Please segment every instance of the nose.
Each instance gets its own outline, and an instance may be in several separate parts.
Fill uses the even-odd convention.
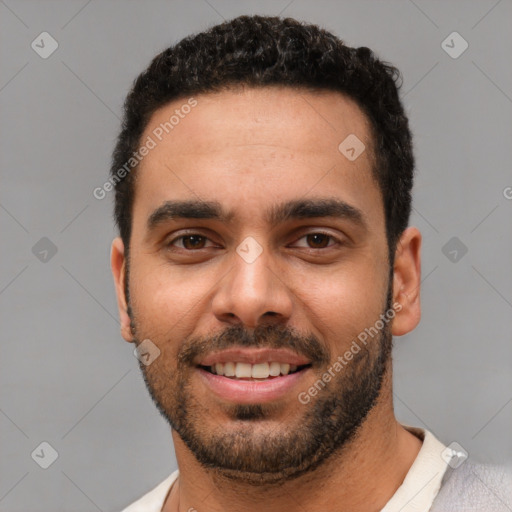
[[[291,292],[284,281],[284,277],[278,270],[271,267],[271,258],[266,250],[250,263],[235,253],[233,266],[221,281],[212,301],[213,313],[219,321],[232,324],[242,324],[249,328],[254,328],[260,324],[270,322],[285,324],[290,318],[292,311],[292,305]]]

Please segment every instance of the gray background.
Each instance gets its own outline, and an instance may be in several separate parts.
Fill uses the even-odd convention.
[[[0,1],[0,50],[1,164],[0,219],[2,242],[0,285],[2,352],[0,372],[0,511],[118,511],[157,484],[176,468],[170,431],[148,397],[132,347],[120,338],[114,291],[109,266],[109,245],[115,233],[111,219],[111,194],[100,202],[91,193],[105,182],[123,100],[132,81],[156,53],[190,33],[244,13],[283,14],[323,25],[354,46],[368,46],[401,69],[404,79],[402,93],[415,137],[417,170],[412,223],[423,231],[423,319],[416,331],[395,341],[395,398],[397,417],[404,423],[428,428],[447,444],[456,440],[476,460],[495,462],[512,461],[512,242],[511,235],[512,187],[512,68],[511,1],[310,1],[294,0],[243,2],[221,0],[169,1]],[[48,59],[42,59],[30,46],[42,31],[48,31],[60,46]],[[30,455],[45,440],[60,456],[47,470],[42,469]],[[455,30],[469,43],[469,48],[455,60],[440,45]],[[46,236],[58,249],[54,256],[47,241]]]

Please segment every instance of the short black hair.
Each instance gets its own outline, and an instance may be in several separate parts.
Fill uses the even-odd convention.
[[[113,154],[110,178],[115,185],[115,220],[126,249],[130,241],[136,164],[131,172],[126,172],[126,164],[139,147],[143,133],[153,113],[170,102],[196,94],[221,91],[240,86],[260,87],[281,86],[310,90],[340,92],[354,101],[370,120],[374,161],[372,171],[382,193],[390,258],[392,262],[396,243],[409,221],[414,169],[411,135],[405,113],[399,97],[400,73],[395,67],[378,59],[370,49],[365,47],[351,48],[333,34],[315,25],[303,23],[291,18],[243,15],[215,26],[206,31],[187,37],[160,53],[137,78],[125,101],[123,123]]]

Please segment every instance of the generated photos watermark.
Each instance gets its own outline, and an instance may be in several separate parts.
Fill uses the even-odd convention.
[[[352,342],[349,348],[343,354],[338,356],[336,361],[332,364],[312,386],[305,391],[300,392],[297,397],[299,402],[304,405],[309,403],[313,397],[317,395],[319,391],[325,388],[327,384],[341,372],[354,357],[357,354],[361,351],[361,344],[366,346],[369,338],[373,339],[396,315],[396,313],[401,311],[402,306],[399,302],[395,302],[392,308],[381,314],[379,318],[372,326],[361,331],[358,335]]]
[[[123,180],[149,153],[153,149],[182,121],[198,103],[196,99],[191,96],[186,103],[182,104],[180,108],[174,110],[174,114],[170,116],[169,120],[158,125],[146,139],[143,143],[122,166],[100,187],[96,187],[93,191],[93,195],[97,200],[102,200],[114,189],[116,184]]]

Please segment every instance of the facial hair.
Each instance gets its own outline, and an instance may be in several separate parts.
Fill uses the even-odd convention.
[[[198,400],[193,391],[190,380],[192,375],[197,369],[194,364],[201,355],[235,346],[275,348],[289,348],[310,359],[316,383],[340,354],[334,354],[313,335],[304,335],[288,326],[272,324],[259,325],[251,333],[240,324],[230,326],[219,334],[185,339],[178,350],[177,363],[160,356],[147,366],[138,361],[148,391],[157,408],[202,466],[223,477],[253,485],[280,485],[318,467],[334,454],[346,448],[354,438],[379,397],[392,347],[391,325],[384,323],[384,328],[366,345],[360,346],[360,350],[329,382],[325,382],[308,404],[297,404],[293,409],[298,415],[275,422],[280,406],[275,403],[218,405],[229,419],[229,424],[215,425],[209,420],[209,411],[216,403],[205,403]],[[139,330],[130,307],[129,310],[135,342],[140,343]],[[389,288],[384,314],[391,309],[391,292]],[[164,345],[166,339],[156,343]]]

